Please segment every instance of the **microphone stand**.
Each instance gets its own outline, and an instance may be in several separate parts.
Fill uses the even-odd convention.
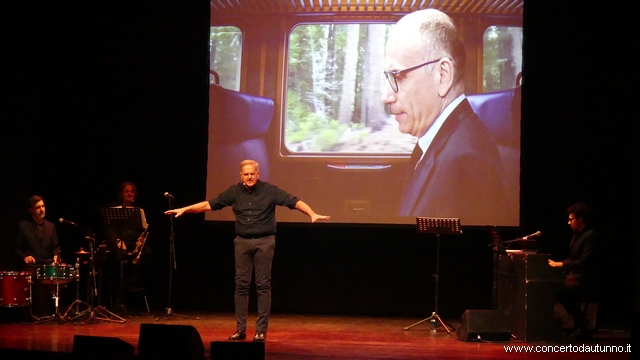
[[[166,314],[155,318],[156,321],[174,316],[191,319],[199,320],[199,317],[190,316],[178,314],[174,313],[172,307],[171,308],[172,294],[173,270],[177,268],[176,256],[175,251],[175,235],[173,223],[173,216],[169,216],[170,222],[170,233],[169,240],[170,244],[169,259],[170,264],[169,271],[169,283],[168,300],[168,304],[166,310]],[[165,194],[168,200],[169,211],[173,209],[173,196]]]

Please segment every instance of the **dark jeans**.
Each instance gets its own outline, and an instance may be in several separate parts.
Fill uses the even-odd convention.
[[[258,316],[256,322],[256,331],[267,332],[271,303],[271,267],[274,254],[275,244],[275,235],[265,237],[253,239],[245,239],[238,236],[234,239],[235,257],[235,292],[234,296],[237,321],[236,329],[240,331],[246,331],[248,306],[248,299],[252,272],[255,268],[255,281],[258,299],[257,298]]]

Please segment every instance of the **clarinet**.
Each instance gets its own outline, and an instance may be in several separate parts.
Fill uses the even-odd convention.
[[[147,227],[141,234],[138,238],[136,242],[136,246],[133,252],[134,256],[136,257],[132,260],[133,264],[137,264],[139,262],[142,252],[143,248],[149,233],[148,228],[149,230],[149,225],[147,225]]]

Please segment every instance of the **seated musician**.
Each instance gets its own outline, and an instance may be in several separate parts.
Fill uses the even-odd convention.
[[[124,227],[117,229],[107,229],[107,236],[109,240],[114,240],[118,242],[118,247],[124,251],[130,253],[134,251],[138,237],[141,233],[141,229],[136,227]],[[135,199],[138,194],[137,186],[134,183],[126,181],[121,184],[118,189],[118,200],[115,201],[108,204],[109,207],[120,208],[126,207],[127,208],[140,207],[139,204],[135,203]]]
[[[561,268],[565,271],[565,287],[556,295],[557,301],[564,306],[568,314],[572,315],[574,320],[574,333],[570,335],[569,340],[575,340],[586,337],[587,320],[586,316],[578,307],[577,303],[586,302],[595,295],[597,289],[596,266],[596,243],[597,235],[590,225],[591,211],[589,207],[583,203],[577,203],[567,208],[568,222],[574,234],[569,247],[569,258],[558,262],[549,259],[549,266]]]
[[[28,211],[30,215],[27,220],[18,221],[18,233],[15,250],[15,253],[21,265],[22,270],[31,273],[33,283],[32,290],[33,312],[35,317],[39,317],[52,314],[53,306],[51,292],[48,286],[43,284],[37,280],[37,269],[46,264],[58,263],[59,259],[60,251],[55,225],[51,222],[44,219],[46,211],[44,202],[42,197],[38,195],[34,195],[29,198]]]
[[[144,279],[144,272],[151,257],[152,251],[146,239],[148,234],[145,229],[134,226],[125,226],[117,228],[111,228],[105,229],[107,240],[116,242],[117,248],[121,250],[111,261],[111,264],[108,265],[112,271],[108,271],[111,278],[120,274],[120,261],[123,261],[122,268],[123,287],[125,291],[131,291],[139,289],[143,287]],[[108,204],[109,207],[120,208],[128,208],[141,207],[136,201],[136,197],[138,193],[137,187],[134,183],[126,181],[121,184],[118,189],[118,200]]]

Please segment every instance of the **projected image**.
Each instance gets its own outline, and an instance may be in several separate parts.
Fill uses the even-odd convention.
[[[435,36],[442,44],[425,46],[410,26],[400,30],[396,20],[357,21],[343,15],[338,22],[308,17],[281,27],[266,26],[252,31],[252,27],[211,26],[218,41],[217,58],[211,60],[228,84],[261,84],[261,93],[212,85],[210,97],[210,118],[207,196],[213,197],[238,180],[238,164],[248,157],[260,163],[260,179],[272,183],[314,204],[338,223],[415,223],[416,216],[459,217],[463,225],[484,225],[515,226],[519,225],[520,111],[522,72],[522,35],[521,14],[504,24],[492,24],[493,18],[468,14],[449,18],[458,33],[459,49],[452,49],[448,33]],[[253,34],[259,38],[284,38],[279,48],[250,38]],[[240,67],[236,60],[259,58],[264,60],[261,66]],[[293,213],[284,211],[278,214],[279,221],[306,221]],[[207,213],[206,219],[231,220],[232,214]],[[269,37],[262,33],[278,28]]]

